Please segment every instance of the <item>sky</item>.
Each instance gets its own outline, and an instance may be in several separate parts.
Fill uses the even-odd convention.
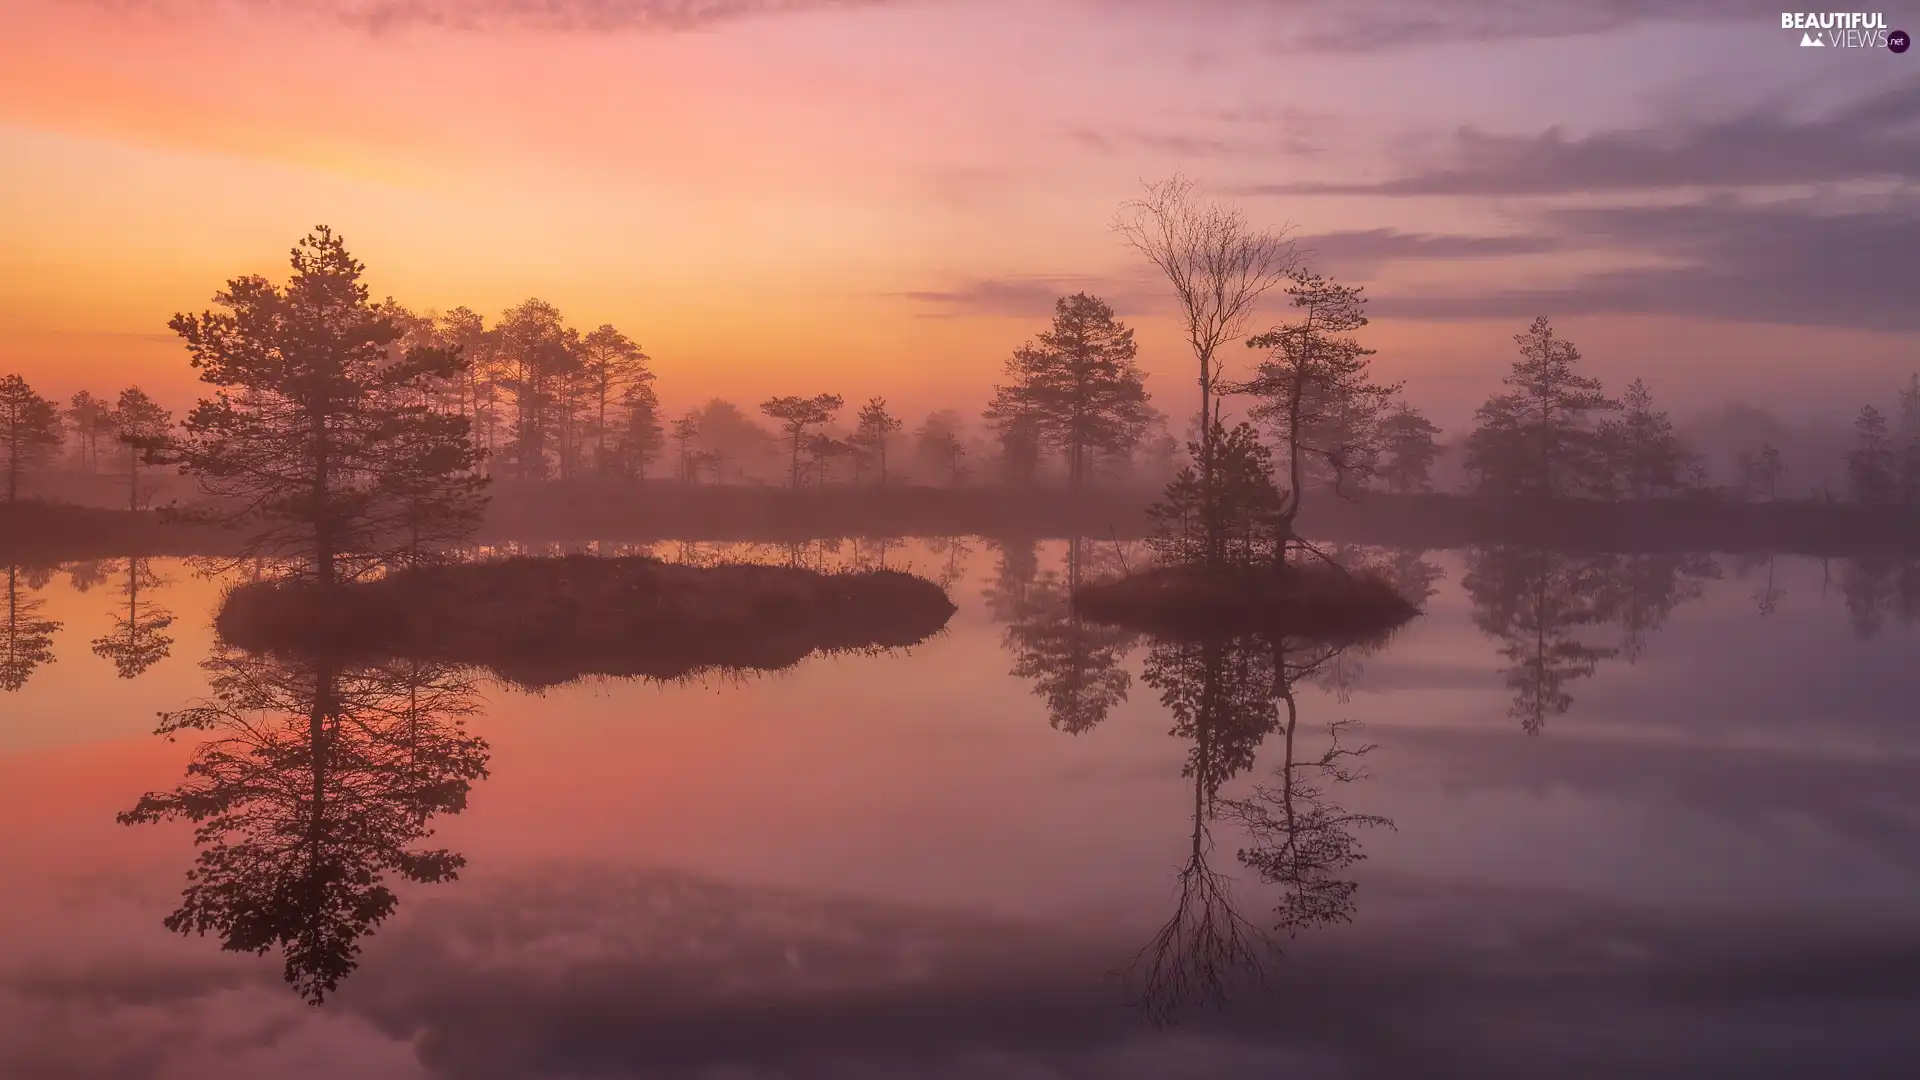
[[[138,383],[178,407],[198,389],[168,322],[242,272],[284,277],[287,249],[316,224],[332,225],[367,264],[372,289],[420,310],[466,305],[489,315],[532,295],[555,302],[575,325],[617,324],[649,351],[669,408],[719,394],[747,403],[778,393],[883,395],[908,414],[946,405],[977,412],[1011,350],[1043,327],[1055,296],[1084,289],[1107,297],[1139,331],[1151,390],[1169,413],[1191,408],[1191,373],[1164,287],[1109,228],[1117,207],[1147,182],[1182,173],[1261,224],[1288,227],[1316,268],[1369,288],[1378,368],[1451,430],[1463,426],[1514,358],[1513,336],[1535,315],[1549,315],[1613,389],[1639,375],[1680,415],[1736,399],[1796,416],[1844,418],[1869,401],[1886,409],[1920,358],[1920,53],[1801,46],[1773,7],[1719,0],[1435,0],[864,0],[8,0],[0,46],[0,367],[52,395]],[[1885,15],[1920,27],[1920,8]]]

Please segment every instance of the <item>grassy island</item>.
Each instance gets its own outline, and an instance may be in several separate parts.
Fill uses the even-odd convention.
[[[215,621],[221,639],[243,648],[267,651],[325,651],[346,655],[408,656],[484,668],[517,685],[540,689],[592,675],[673,679],[712,669],[777,670],[817,652],[861,651],[918,644],[940,631],[956,609],[943,590],[931,581],[894,570],[823,573],[795,567],[736,563],[707,566],[674,564],[647,557],[602,558],[578,555],[415,567],[336,588],[324,603],[316,587],[298,580],[247,584],[230,591]]]
[[[1386,580],[1366,571],[1351,572],[1332,565],[1310,564],[1289,567],[1282,574],[1264,566],[1219,566],[1181,565],[1150,568],[1115,580],[1082,585],[1071,598],[1076,611],[1086,618],[1168,638],[1191,638],[1252,633],[1323,638],[1361,638],[1391,631],[1420,612]]]

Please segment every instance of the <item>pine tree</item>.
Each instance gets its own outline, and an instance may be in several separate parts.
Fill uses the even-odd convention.
[[[1897,494],[1897,476],[1894,446],[1886,418],[1879,410],[1870,405],[1863,407],[1854,424],[1859,446],[1846,456],[1849,487],[1853,500],[1864,504],[1877,505],[1892,502]]]
[[[121,392],[107,422],[125,455],[128,484],[129,509],[137,511],[144,505],[140,479],[142,464],[165,452],[170,442],[173,415],[155,402],[137,387],[129,387]]]
[[[1081,293],[1058,299],[1051,327],[1015,351],[1004,367],[1009,382],[998,386],[985,418],[997,429],[1029,424],[1034,435],[1066,456],[1069,489],[1077,490],[1084,484],[1093,455],[1128,452],[1143,437],[1150,414],[1143,376],[1135,362],[1137,348],[1132,330],[1116,319],[1112,307],[1096,297]]]
[[[111,405],[89,391],[81,390],[71,396],[68,407],[63,412],[67,430],[74,438],[80,469],[91,473],[99,470],[99,438],[111,430]]]
[[[1481,425],[1466,440],[1466,467],[1478,477],[1482,492],[1552,498],[1603,492],[1607,485],[1606,457],[1593,414],[1616,410],[1619,404],[1605,397],[1599,381],[1576,373],[1580,353],[1572,343],[1556,336],[1547,318],[1540,317],[1514,339],[1523,355],[1503,381],[1511,390],[1488,400],[1476,413]]]
[[[844,404],[844,398],[835,394],[821,394],[809,398],[792,395],[771,398],[759,405],[761,412],[780,423],[789,443],[790,461],[790,486],[796,490],[800,487],[800,456],[809,430],[830,422],[835,414]]]
[[[504,312],[495,329],[501,373],[498,384],[511,395],[514,416],[505,452],[520,479],[547,480],[554,466],[554,456],[565,433],[564,414],[570,406],[568,384],[578,367],[578,332],[566,326],[558,309],[546,301],[530,299]]]
[[[1635,379],[1623,396],[1620,416],[1603,424],[1600,430],[1603,446],[1612,463],[1613,488],[1630,498],[1645,499],[1676,492],[1681,486],[1686,455],[1681,447],[1668,414],[1653,407],[1651,393],[1643,380]]]
[[[291,557],[322,589],[365,572],[427,531],[409,514],[432,504],[470,523],[465,496],[478,486],[471,474],[475,459],[465,417],[437,414],[425,403],[442,380],[459,378],[462,359],[448,349],[416,348],[396,360],[388,352],[400,333],[388,308],[369,303],[362,265],[350,255],[341,239],[323,225],[291,251],[292,277],[283,289],[257,275],[235,278],[214,299],[222,310],[176,315],[169,325],[183,338],[203,381],[217,389],[191,411],[177,453],[183,471],[195,477],[211,500],[196,517],[250,530],[242,555]],[[458,532],[465,526],[450,520],[446,532]]]
[[[884,398],[874,396],[861,408],[856,418],[856,429],[849,441],[861,453],[863,461],[870,461],[877,466],[878,484],[883,487],[888,483],[887,454],[890,442],[903,425],[902,421],[889,413]]]
[[[630,382],[621,392],[616,450],[623,472],[635,479],[644,479],[649,465],[662,449],[665,439],[659,416],[659,402],[650,380]]]
[[[1343,286],[1308,270],[1295,271],[1287,291],[1299,316],[1247,341],[1248,346],[1269,351],[1255,378],[1233,389],[1260,397],[1250,416],[1276,433],[1289,483],[1283,497],[1282,516],[1289,525],[1298,517],[1307,485],[1318,480],[1338,493],[1371,475],[1378,457],[1378,415],[1399,386],[1373,383],[1369,366],[1373,350],[1362,347],[1351,334],[1367,325],[1361,288]]]
[[[1380,425],[1380,447],[1385,459],[1379,471],[1390,490],[1396,493],[1428,491],[1432,488],[1431,469],[1440,454],[1435,438],[1440,432],[1419,410],[1403,401],[1382,419]]]
[[[60,413],[53,402],[36,394],[20,375],[11,374],[0,379],[0,452],[5,454],[6,502],[16,502],[20,477],[48,460],[61,441]]]
[[[640,388],[651,394],[650,384],[656,376],[646,368],[649,357],[628,336],[609,324],[603,324],[584,337],[580,347],[581,369],[594,412],[595,467],[603,476],[616,472],[613,446],[621,440],[609,426],[609,407],[627,405],[627,392]]]

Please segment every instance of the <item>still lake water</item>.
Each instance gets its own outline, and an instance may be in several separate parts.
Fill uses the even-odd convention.
[[[197,853],[191,824],[117,824],[145,793],[181,789],[209,730],[155,736],[156,715],[207,699],[216,583],[169,559],[145,563],[148,642],[126,641],[126,561],[12,574],[13,619],[53,623],[45,664],[16,647],[0,711],[0,1077],[891,1077],[1917,1076],[1920,1065],[1920,636],[1917,568],[1850,560],[1555,556],[1524,552],[1371,553],[1432,590],[1424,615],[1380,648],[1287,653],[1306,856],[1278,860],[1244,811],[1285,786],[1284,713],[1229,732],[1193,730],[1161,702],[1186,691],[1265,700],[1273,657],[1256,649],[1216,667],[1241,686],[1179,683],[1206,664],[1144,643],[1076,636],[1054,617],[1068,545],[972,540],[894,545],[887,563],[946,578],[960,609],[944,635],[904,653],[815,657],[786,672],[674,684],[586,681],[535,693],[435,672],[439,734],[486,758],[461,811],[388,819],[378,791],[349,810],[355,822],[465,857],[457,880],[415,884],[385,873],[398,901],[318,1007],[285,982],[280,948],[255,956],[166,929]],[[1254,967],[1228,962],[1209,987],[1205,916],[1254,940],[1287,911],[1302,917]],[[1152,945],[1180,908],[1199,812],[1213,900]],[[852,542],[801,554],[830,566],[875,557]],[[1313,774],[1338,720],[1341,747],[1374,750]],[[409,688],[385,683],[364,693],[389,704]]]

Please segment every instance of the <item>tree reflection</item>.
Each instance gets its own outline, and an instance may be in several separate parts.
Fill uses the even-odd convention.
[[[1703,595],[1705,581],[1721,576],[1718,564],[1709,556],[1676,554],[1578,554],[1512,547],[1494,547],[1469,550],[1463,585],[1473,605],[1476,626],[1502,643],[1498,653],[1508,662],[1504,680],[1513,697],[1507,715],[1520,720],[1526,733],[1539,734],[1550,718],[1567,713],[1573,702],[1570,685],[1595,674],[1601,661],[1623,656],[1630,662],[1638,660],[1675,609]],[[1617,632],[1617,643],[1604,644],[1599,637],[1608,626]]]
[[[1323,923],[1351,919],[1357,884],[1340,873],[1364,857],[1354,830],[1393,824],[1382,816],[1347,813],[1331,799],[1331,785],[1363,777],[1355,762],[1373,748],[1340,745],[1341,724],[1331,725],[1329,745],[1316,756],[1303,751],[1297,684],[1316,677],[1356,642],[1321,642],[1246,636],[1211,640],[1155,642],[1145,659],[1142,681],[1158,691],[1173,720],[1172,734],[1192,741],[1183,775],[1192,779],[1191,825],[1184,859],[1176,875],[1174,911],[1135,958],[1126,973],[1136,1005],[1151,1019],[1165,1023],[1190,1005],[1222,1005],[1235,981],[1260,978],[1267,960],[1278,953],[1275,931],[1292,935]],[[1248,918],[1237,905],[1232,878],[1213,867],[1214,825],[1221,820],[1239,828],[1246,838],[1235,859],[1267,885],[1280,887],[1271,929]],[[1260,744],[1279,730],[1282,754],[1269,779],[1244,799],[1221,798],[1222,785],[1251,767]]]
[[[1890,615],[1905,625],[1920,621],[1920,562],[1884,556],[1865,556],[1843,560],[1839,573],[1839,583],[1854,634],[1861,639],[1872,638],[1883,630]]]
[[[121,678],[132,679],[169,655],[173,640],[164,633],[173,623],[174,617],[168,610],[148,600],[143,602],[143,592],[153,590],[166,582],[151,568],[150,560],[139,557],[128,557],[121,592],[126,606],[113,614],[114,627],[111,632],[93,640],[91,647],[94,654],[112,662]]]
[[[149,793],[119,819],[128,824],[180,819],[193,822],[199,853],[177,909],[163,921],[176,933],[218,934],[226,950],[263,953],[278,946],[284,957],[284,978],[304,998],[317,1004],[357,965],[361,939],[392,913],[398,903],[387,877],[422,883],[451,880],[465,861],[452,851],[415,846],[430,835],[432,815],[464,810],[471,782],[486,775],[489,748],[463,726],[476,707],[473,682],[453,669],[403,660],[380,666],[346,665],[328,658],[263,656],[221,647],[204,664],[212,696],[200,704],[162,716],[159,734],[205,733],[182,784],[171,791]]]
[[[5,571],[5,598],[4,621],[0,621],[0,691],[13,692],[21,690],[37,667],[53,661],[52,638],[61,627],[60,622],[40,617],[45,603],[31,594],[44,586],[49,579],[47,574],[8,564]]]
[[[1032,681],[1033,693],[1045,700],[1050,723],[1056,728],[1076,735],[1098,726],[1129,693],[1132,678],[1122,665],[1135,640],[1130,632],[1084,620],[1069,601],[1084,577],[1105,574],[1112,569],[1098,547],[1075,537],[1067,541],[1065,574],[1038,571],[1037,546],[1032,542],[1003,542],[996,572],[984,595],[989,611],[997,620],[1008,622],[1002,641],[1014,659],[1011,675]]]

